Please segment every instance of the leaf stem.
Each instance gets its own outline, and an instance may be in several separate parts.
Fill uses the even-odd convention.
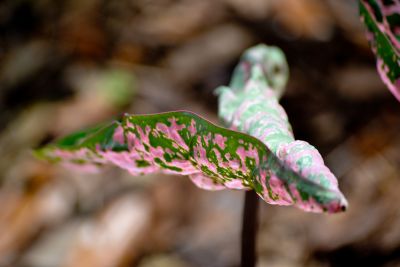
[[[244,205],[242,222],[241,253],[241,267],[254,267],[256,263],[256,237],[258,225],[258,210],[259,200],[257,194],[252,190],[245,192],[245,200]]]

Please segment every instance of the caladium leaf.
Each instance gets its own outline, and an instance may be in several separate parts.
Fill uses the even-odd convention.
[[[183,111],[149,115],[126,115],[122,118],[106,126],[91,129],[68,136],[55,143],[35,151],[38,156],[45,159],[88,170],[105,165],[115,165],[127,170],[133,175],[137,175],[158,172],[187,175],[200,187],[211,190],[216,190],[225,188],[238,189],[253,189],[269,203],[286,205],[295,203],[302,205],[312,199],[315,208],[320,207],[332,212],[343,208],[343,198],[341,194],[327,186],[311,180],[304,179],[295,172],[287,167],[259,140],[246,134],[219,127],[192,113]]]
[[[377,59],[376,66],[382,80],[395,97],[400,101],[400,0],[394,0],[387,1],[383,0],[360,0],[359,5],[361,18],[367,29],[367,38]]]
[[[141,175],[160,171],[164,173],[190,175],[200,187],[210,189],[235,188],[254,188],[253,173],[262,158],[266,159],[270,153],[260,141],[251,136],[219,127],[192,113],[184,111],[147,115],[126,115],[106,126],[93,128],[88,130],[73,134],[36,151],[37,156],[50,161],[64,163],[70,166],[74,165],[78,168],[90,169],[109,164],[118,166],[129,171],[133,175]],[[247,153],[252,156],[246,158]],[[201,179],[200,174],[206,177]]]
[[[220,104],[220,116],[231,129],[219,127],[192,113],[185,111],[146,115],[127,115],[109,124],[73,134],[36,151],[38,157],[91,171],[103,165],[115,165],[127,170],[133,175],[138,175],[155,172],[188,175],[195,184],[203,189],[216,190],[227,188],[234,189],[254,189],[267,203],[283,205],[295,205],[307,211],[321,211],[336,212],[346,209],[347,202],[339,190],[336,178],[324,165],[321,157],[315,148],[302,141],[294,141],[293,136],[286,114],[277,99],[281,94],[287,79],[287,63],[281,50],[265,46],[258,46],[246,52],[235,72],[231,84],[232,88],[224,87],[218,89]],[[268,55],[274,54],[273,61]]]
[[[263,45],[259,45],[245,52],[235,71],[237,76],[232,78],[231,87],[221,87],[216,90],[219,95],[219,116],[229,128],[250,134],[264,143],[267,148],[274,156],[269,156],[280,163],[276,166],[285,166],[285,172],[290,170],[291,174],[274,169],[274,164],[268,165],[269,172],[268,179],[262,178],[261,184],[263,188],[261,196],[269,203],[270,191],[274,183],[282,183],[282,190],[277,194],[281,196],[277,203],[283,205],[292,204],[293,196],[297,196],[302,194],[301,182],[306,181],[312,184],[313,191],[305,201],[298,197],[295,204],[303,209],[313,211],[320,211],[325,209],[327,205],[322,205],[317,196],[323,192],[330,192],[333,198],[329,210],[336,211],[340,208],[344,209],[348,203],[338,189],[337,179],[324,164],[322,157],[316,149],[305,141],[295,141],[285,110],[279,105],[278,100],[287,80],[288,72],[286,60],[283,53],[280,49]],[[267,60],[273,58],[269,63],[269,68],[265,67]],[[295,176],[297,179],[287,179],[287,176]],[[277,81],[272,78],[278,77]]]

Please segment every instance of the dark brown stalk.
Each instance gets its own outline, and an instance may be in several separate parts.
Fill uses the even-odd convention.
[[[256,237],[258,225],[258,203],[259,199],[255,191],[251,190],[245,192],[245,200],[244,204],[242,224],[241,249],[241,267],[254,267],[256,263]]]

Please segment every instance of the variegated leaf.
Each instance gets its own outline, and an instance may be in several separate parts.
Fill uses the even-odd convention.
[[[138,175],[160,171],[165,173],[189,175],[195,184],[204,189],[215,190],[226,188],[237,189],[253,189],[269,203],[280,204],[307,203],[311,198],[315,203],[315,207],[321,207],[332,212],[343,208],[342,196],[337,192],[308,180],[301,179],[296,173],[286,168],[264,144],[257,139],[251,136],[219,127],[190,112],[171,112],[162,114],[146,115],[127,115],[107,126],[93,129],[68,136],[54,144],[45,147],[35,152],[41,157],[54,162],[59,162],[68,166],[89,170],[105,165],[115,165],[127,170],[133,175]],[[284,177],[286,183],[275,177]]]
[[[188,175],[195,184],[203,189],[216,190],[227,188],[234,189],[254,189],[267,203],[283,205],[295,205],[307,211],[321,211],[336,212],[346,209],[347,202],[339,190],[336,178],[324,165],[321,157],[315,148],[302,141],[294,141],[293,136],[286,114],[277,99],[281,95],[287,79],[287,64],[282,52],[274,47],[259,46],[247,50],[236,70],[231,83],[232,88],[224,87],[217,90],[220,95],[220,116],[232,130],[219,127],[190,112],[172,112],[148,115],[128,115],[108,125],[76,133],[36,151],[38,156],[54,162],[87,170],[92,170],[104,165],[115,165],[127,170],[133,175],[160,172]]]
[[[219,95],[219,115],[228,127],[248,134],[255,137],[264,143],[266,147],[275,156],[269,156],[278,162],[278,166],[285,166],[284,171],[274,169],[274,165],[266,165],[269,173],[265,178],[262,174],[260,183],[263,187],[263,194],[259,195],[269,203],[271,197],[270,190],[274,191],[277,183],[283,185],[278,193],[280,197],[277,203],[282,205],[295,204],[305,210],[314,211],[321,211],[327,207],[321,202],[318,195],[328,191],[331,199],[331,211],[337,211],[339,207],[344,209],[348,203],[338,189],[338,183],[336,178],[324,164],[323,160],[317,149],[304,141],[295,140],[286,114],[283,108],[279,105],[278,100],[281,94],[281,90],[285,85],[288,75],[287,63],[283,53],[279,48],[259,45],[245,52],[240,63],[235,70],[237,76],[232,78],[231,87],[221,87],[216,90]],[[302,186],[298,186],[304,182],[310,184],[312,193],[302,202]],[[265,67],[268,58],[270,67]],[[240,77],[245,77],[245,81],[241,81]],[[234,86],[237,84],[243,84],[243,86]],[[277,81],[272,79],[277,77]]]
[[[361,18],[367,29],[367,38],[377,59],[376,66],[382,80],[395,97],[400,101],[400,0],[394,0],[387,1],[383,0],[360,0],[359,5]]]

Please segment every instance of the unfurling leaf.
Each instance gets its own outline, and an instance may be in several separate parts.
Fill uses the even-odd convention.
[[[361,18],[367,29],[367,38],[377,59],[376,66],[379,74],[382,80],[395,97],[400,101],[400,1],[398,0],[389,1],[379,0],[360,0],[359,6]]]
[[[133,175],[138,175],[157,172],[186,175],[199,187],[209,190],[218,190],[223,188],[254,190],[268,203],[283,205],[295,205],[307,211],[321,211],[336,212],[346,209],[347,202],[339,190],[336,178],[324,165],[321,156],[315,148],[302,141],[295,141],[285,112],[278,102],[278,97],[282,92],[287,80],[287,65],[283,53],[275,47],[258,46],[249,50],[243,57],[236,70],[231,83],[232,88],[226,87],[218,88],[220,104],[220,117],[231,129],[219,127],[192,113],[183,111],[148,115],[126,115],[108,125],[76,133],[36,151],[37,155],[48,160],[89,170],[95,169],[103,165],[115,165],[127,170]]]
[[[257,193],[269,203],[273,194],[278,195],[277,204],[285,205],[294,204],[305,210],[312,211],[319,211],[327,209],[332,212],[347,208],[347,202],[339,190],[336,178],[324,164],[322,157],[315,148],[304,141],[295,141],[287,116],[283,108],[279,105],[278,100],[286,83],[288,75],[288,70],[285,56],[280,49],[263,45],[259,45],[246,51],[235,71],[236,77],[232,78],[231,87],[221,87],[216,90],[219,95],[219,116],[229,128],[252,135],[264,143],[266,147],[274,156],[269,156],[279,163],[277,165],[264,163],[268,173],[260,182],[263,187],[262,193]],[[274,170],[274,166],[284,166],[285,172]],[[304,192],[304,183],[305,181],[308,192]],[[321,202],[321,194],[326,199]]]

